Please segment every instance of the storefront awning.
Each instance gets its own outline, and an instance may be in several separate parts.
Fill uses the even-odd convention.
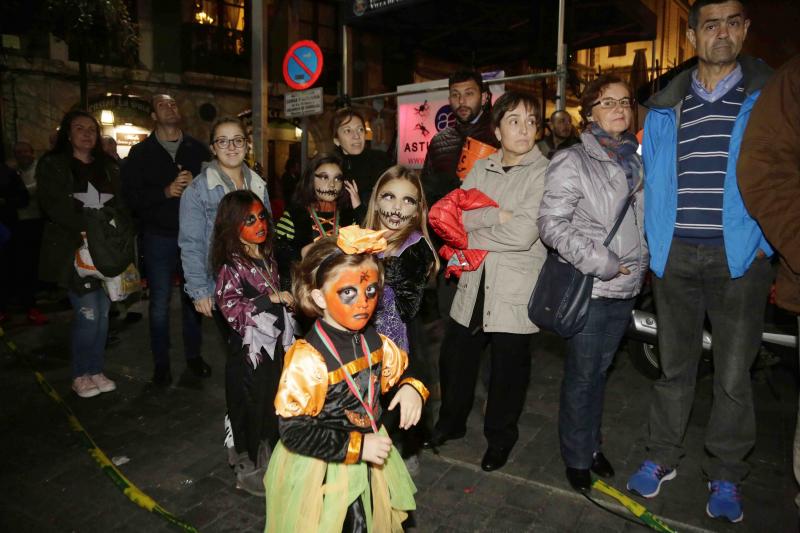
[[[558,0],[505,0],[501,2],[478,0],[344,0],[343,5],[343,20],[352,27],[382,35],[385,48],[402,50],[406,54],[410,51],[421,51],[430,56],[467,65],[482,66],[527,60],[534,66],[546,66],[555,62],[556,40],[558,20]],[[656,15],[643,4],[634,0],[567,0],[565,34],[569,50],[652,39],[656,36]]]

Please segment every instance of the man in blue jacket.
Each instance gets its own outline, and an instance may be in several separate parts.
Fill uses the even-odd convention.
[[[150,292],[149,311],[151,346],[154,358],[153,383],[160,386],[170,385],[172,379],[170,364],[169,306],[175,277],[181,270],[178,240],[180,197],[195,175],[200,173],[202,163],[210,159],[210,152],[203,143],[183,133],[180,127],[181,116],[175,100],[170,95],[157,95],[152,98],[154,130],[148,138],[133,147],[122,169],[123,191],[126,201],[138,219],[144,258],[144,266]],[[201,339],[201,315],[195,310],[193,302],[181,290],[183,337],[183,346],[188,368],[199,377],[210,377],[211,367],[200,357]]]
[[[773,252],[757,224],[747,212],[737,187],[736,167],[742,136],[753,104],[771,71],[764,63],[739,55],[750,23],[742,3],[737,0],[697,0],[690,10],[687,37],[697,51],[698,67],[679,74],[668,86],[649,100],[642,147],[645,170],[645,230],[650,249],[654,292],[658,316],[658,337],[662,374],[655,384],[649,418],[648,457],[628,482],[628,489],[645,497],[656,497],[663,483],[676,477],[678,460],[684,455],[683,441],[694,399],[697,366],[702,349],[701,336],[706,313],[712,324],[715,366],[712,409],[706,430],[703,469],[708,479],[710,492],[706,514],[738,522],[743,518],[739,485],[749,471],[745,458],[755,443],[755,416],[749,370],[758,351],[763,327],[763,313],[772,276],[769,258]]]

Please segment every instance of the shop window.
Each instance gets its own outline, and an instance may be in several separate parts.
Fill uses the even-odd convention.
[[[622,43],[620,44],[610,45],[608,55],[609,58],[614,57],[625,57],[627,54],[627,43]]]
[[[186,70],[205,72],[242,77],[249,77],[248,26],[248,6],[244,0],[195,0],[193,18],[185,27],[188,36],[184,41],[183,63]]]

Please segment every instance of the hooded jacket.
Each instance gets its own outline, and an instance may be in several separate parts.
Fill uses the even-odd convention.
[[[645,174],[645,230],[651,254],[650,267],[657,276],[663,277],[672,241],[677,213],[677,141],[682,102],[690,87],[693,69],[683,72],[674,78],[665,89],[656,94],[644,104],[650,109],[645,122],[642,150]],[[759,95],[761,89],[772,71],[764,62],[745,56],[740,56],[738,60],[742,67],[744,88],[747,96],[734,123],[729,146],[727,168],[724,183],[722,220],[723,224],[723,237],[730,275],[733,279],[744,275],[760,249],[769,257],[773,252],[756,221],[752,218],[745,207],[737,185],[736,168],[743,135],[751,110]]]

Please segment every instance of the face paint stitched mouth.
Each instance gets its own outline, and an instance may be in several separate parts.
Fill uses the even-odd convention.
[[[412,214],[408,215],[404,215],[399,211],[385,211],[379,208],[379,213],[384,221],[389,224],[397,226],[403,225],[412,219],[415,216]]]
[[[317,195],[322,198],[329,199],[333,199],[337,197],[339,192],[335,189],[325,189],[327,190],[319,189],[314,189]]]

